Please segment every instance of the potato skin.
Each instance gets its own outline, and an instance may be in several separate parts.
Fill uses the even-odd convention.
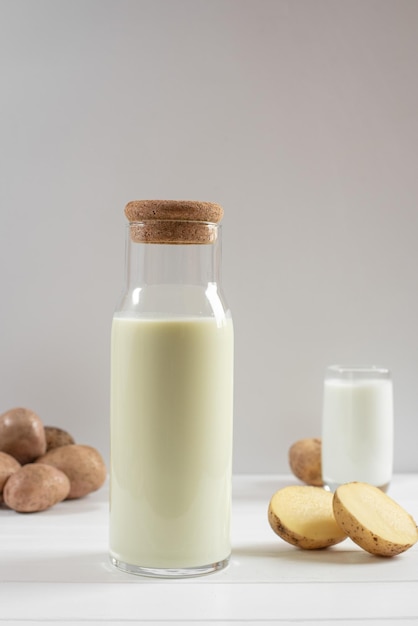
[[[71,444],[50,450],[44,455],[36,460],[36,463],[43,464],[49,464],[59,469],[67,475],[70,481],[71,485],[70,491],[67,497],[69,499],[80,498],[100,488],[103,484],[106,478],[107,470],[103,459],[99,452],[91,446],[78,444]]]
[[[0,505],[3,500],[2,492],[5,484],[10,475],[17,471],[21,466],[19,462],[15,458],[8,454],[4,452],[0,452]]]
[[[33,461],[38,457],[44,454],[46,450],[46,438],[43,424],[38,415],[29,409],[23,408],[14,408],[0,415],[0,451],[6,452],[17,460],[22,465]]]
[[[71,434],[64,430],[58,427],[50,426],[45,426],[46,446],[46,451],[60,447],[66,445],[74,444],[75,441]]]
[[[25,465],[12,474],[8,479],[4,487],[3,495],[5,504],[12,509],[21,513],[29,513],[43,511],[49,508],[55,504],[65,499],[70,489],[70,482],[67,476],[59,470],[51,466],[32,464]]]
[[[306,438],[297,441],[290,447],[288,455],[290,468],[295,476],[307,485],[316,486],[323,486],[322,471],[322,442],[320,438]]]

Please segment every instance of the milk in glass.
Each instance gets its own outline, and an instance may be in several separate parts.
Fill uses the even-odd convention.
[[[339,484],[354,481],[366,482],[386,490],[391,479],[393,460],[393,394],[391,377],[388,371],[382,368],[333,366],[329,368],[324,383],[322,427],[322,471],[324,483],[333,491]]]

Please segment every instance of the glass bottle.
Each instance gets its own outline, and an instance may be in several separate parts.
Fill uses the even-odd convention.
[[[113,318],[111,344],[111,451],[110,554],[113,565],[127,572],[152,576],[181,577],[197,575],[221,569],[229,561],[232,457],[233,369],[233,324],[220,286],[222,208],[217,204],[183,201],[148,201],[129,202],[124,211],[128,220],[126,254],[126,287]]]

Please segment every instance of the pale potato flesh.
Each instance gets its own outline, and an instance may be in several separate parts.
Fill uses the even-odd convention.
[[[383,556],[394,556],[406,550],[416,543],[418,539],[418,531],[414,519],[397,503],[379,489],[366,483],[353,482],[342,485],[336,490],[333,500],[333,507],[335,518],[341,527],[353,541],[365,550],[373,554]]]
[[[291,485],[276,492],[270,501],[268,515],[270,524],[275,533],[287,542],[304,549],[320,549],[333,545],[342,541],[347,537],[335,520],[332,508],[332,494],[318,487]]]

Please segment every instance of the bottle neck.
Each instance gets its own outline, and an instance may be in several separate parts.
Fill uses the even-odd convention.
[[[132,239],[130,225],[128,225],[126,242],[126,278],[128,291],[140,287],[159,285],[189,285],[207,287],[209,283],[220,284],[221,254],[221,227],[211,225],[212,231],[215,227],[215,236],[211,243],[195,244],[174,244],[137,242]]]

